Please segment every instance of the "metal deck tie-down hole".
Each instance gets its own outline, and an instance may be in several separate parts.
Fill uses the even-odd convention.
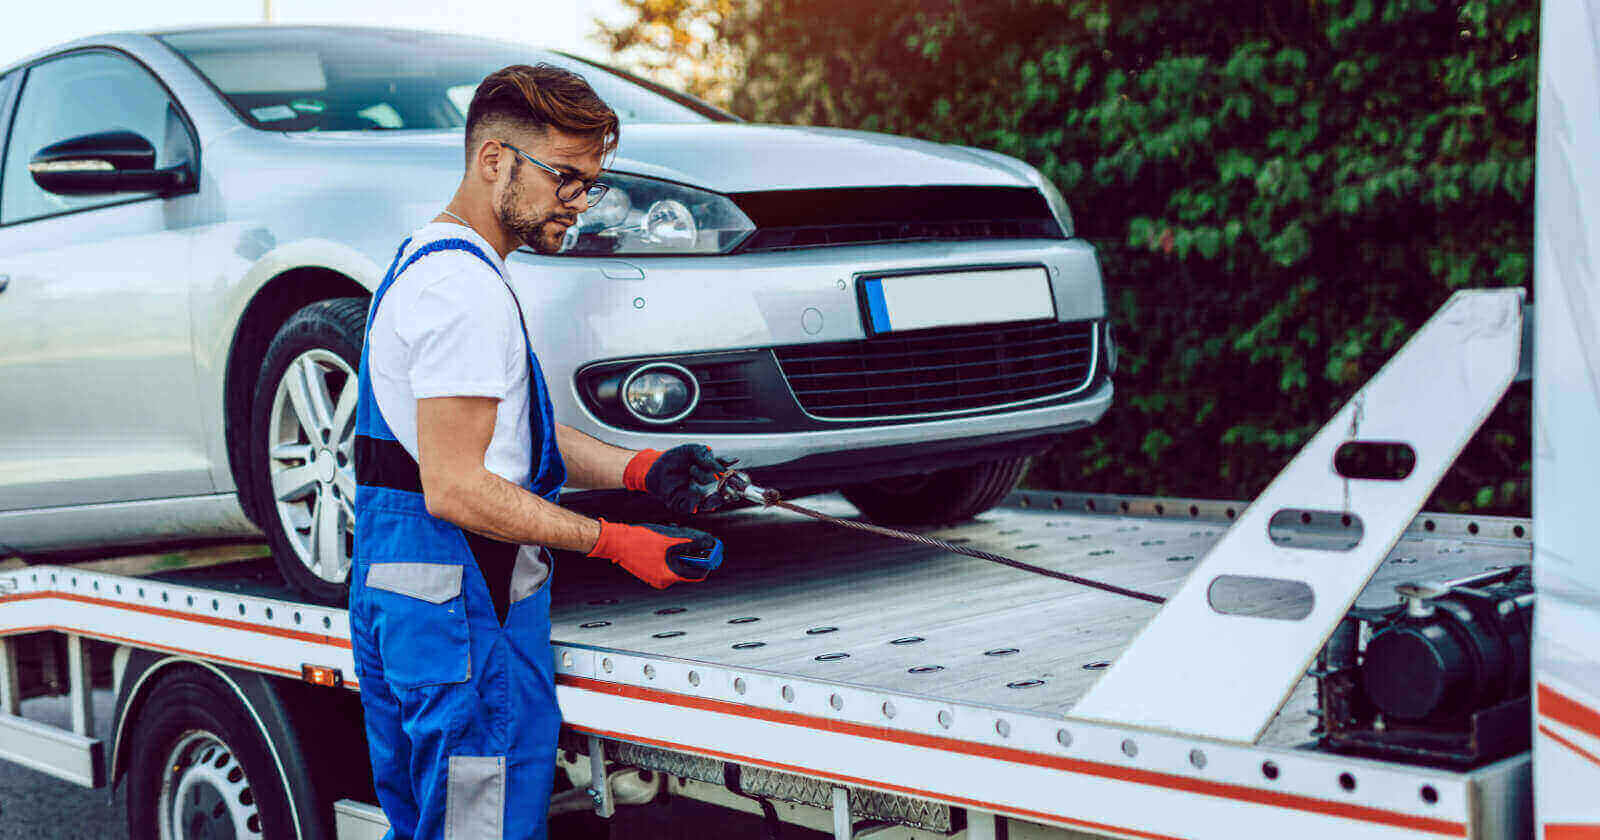
[[[726,623],[733,624],[746,624],[758,622],[761,618],[752,616],[746,616],[731,619]]]
[[[680,614],[688,611],[683,607],[668,607],[655,610],[654,614],[662,616]]]
[[[939,672],[945,670],[943,665],[926,665],[924,666],[918,666],[908,669],[908,673],[917,674],[926,674]]]
[[[1110,662],[1101,660],[1087,663],[1082,666],[1082,670],[1103,670],[1109,668],[1111,664]]]
[[[747,641],[733,644],[731,647],[735,650],[746,650],[764,647],[766,643],[759,641]]]
[[[916,636],[908,636],[891,640],[890,644],[899,646],[915,644],[925,641],[924,637]]]
[[[652,634],[652,638],[657,639],[665,639],[678,637],[686,635],[685,631],[677,630],[669,630]]]
[[[807,635],[820,635],[835,632],[839,629],[833,626],[821,626],[811,628],[805,631]]]
[[[1011,647],[999,648],[985,651],[984,655],[991,657],[1002,657],[1016,654],[1020,652],[1019,648]]]
[[[821,654],[813,658],[819,662],[827,662],[838,661],[849,658],[850,654],[841,652]]]
[[[1007,688],[1014,689],[1023,689],[1032,688],[1044,685],[1045,681],[1041,679],[1028,679],[1024,680],[1007,682]]]

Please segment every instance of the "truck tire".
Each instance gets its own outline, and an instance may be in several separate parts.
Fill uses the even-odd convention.
[[[246,708],[227,685],[199,668],[181,667],[161,676],[143,704],[130,741],[127,795],[128,836],[133,840],[177,840],[190,837],[289,838],[299,836],[285,789],[269,748]]]
[[[1015,487],[1030,462],[1030,457],[1001,459],[924,474],[885,479],[844,487],[841,493],[869,519],[882,524],[944,524],[968,519],[995,506]]]
[[[309,599],[324,604],[338,604],[346,597],[353,541],[354,465],[354,408],[357,392],[357,379],[368,301],[363,298],[341,298],[315,302],[297,311],[278,330],[263,359],[252,400],[249,449],[250,476],[274,559],[285,581]]]

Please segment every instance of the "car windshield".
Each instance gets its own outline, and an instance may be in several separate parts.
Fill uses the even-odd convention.
[[[695,99],[601,65],[545,50],[487,39],[397,30],[274,27],[270,28],[201,30],[167,33],[156,36],[188,60],[228,100],[246,121],[258,128],[276,131],[304,131],[461,128],[477,84],[487,75],[507,65],[547,63],[580,73],[624,123],[679,123],[734,120],[733,116]]]

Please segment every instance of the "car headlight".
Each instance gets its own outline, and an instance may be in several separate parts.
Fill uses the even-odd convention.
[[[1063,236],[1071,239],[1075,232],[1073,219],[1070,210],[1064,197],[1055,185],[1041,174],[1037,179],[1037,183],[1052,213],[1061,227]]]
[[[631,175],[611,174],[602,179],[610,188],[599,204],[578,215],[576,224],[569,228],[560,253],[568,255],[600,255],[615,256],[669,254],[716,254],[729,252],[756,229],[752,221],[726,196],[668,182]]]

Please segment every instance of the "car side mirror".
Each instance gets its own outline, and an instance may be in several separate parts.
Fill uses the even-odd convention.
[[[79,196],[129,192],[170,193],[183,189],[193,182],[192,166],[187,161],[165,169],[155,169],[155,148],[149,140],[131,131],[119,130],[79,136],[47,146],[34,154],[28,163],[30,175],[39,187],[54,194]]]

